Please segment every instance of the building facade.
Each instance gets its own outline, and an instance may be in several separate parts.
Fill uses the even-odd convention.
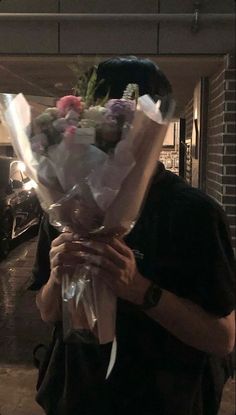
[[[173,144],[163,149],[162,159],[168,167],[181,174],[194,186],[200,187],[221,204],[229,216],[234,248],[236,249],[235,225],[236,221],[236,133],[235,129],[236,101],[235,58],[233,54],[235,47],[235,0],[178,1],[172,0],[135,0],[131,1],[101,0],[1,0],[0,5],[0,92],[17,92],[26,82],[28,60],[38,79],[28,77],[26,91],[35,95],[35,82],[40,86],[42,94],[53,60],[63,58],[65,63],[78,55],[83,59],[121,54],[131,54],[147,56],[157,61],[170,79],[177,96],[177,111],[178,129]],[[55,70],[50,79],[55,79],[55,85],[64,84]],[[14,70],[14,65],[21,62],[21,73]],[[2,152],[6,150],[6,143],[2,140]],[[47,63],[42,68],[43,60]],[[42,70],[37,72],[39,65]]]

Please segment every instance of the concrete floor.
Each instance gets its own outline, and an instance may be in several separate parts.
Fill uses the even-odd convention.
[[[33,366],[32,351],[36,344],[47,341],[49,333],[49,329],[41,320],[35,305],[35,293],[26,291],[26,286],[30,277],[36,244],[36,237],[32,238],[27,242],[25,236],[19,241],[20,245],[15,247],[6,260],[0,263],[0,328],[1,332],[0,341],[0,415],[43,415],[44,411],[34,402],[35,388],[36,383],[37,371]]]
[[[36,244],[36,237],[29,234],[29,240],[23,237],[9,255],[8,259],[0,263],[0,349],[0,415],[43,415],[44,413],[40,407],[34,402],[35,388],[37,372],[32,363],[32,350],[36,344],[46,342],[49,336],[50,330],[41,320],[35,305],[35,294],[26,290],[27,283],[30,277]],[[225,388],[221,408],[219,415],[235,415],[235,381],[229,380]]]

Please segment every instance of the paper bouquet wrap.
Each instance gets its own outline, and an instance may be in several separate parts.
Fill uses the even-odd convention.
[[[137,102],[129,100],[111,100],[103,107],[79,108],[79,102],[71,98],[70,105],[65,104],[67,97],[62,98],[56,108],[47,110],[47,117],[35,124],[31,118],[30,108],[23,95],[19,94],[10,103],[5,115],[11,134],[13,146],[18,157],[25,164],[27,175],[37,183],[37,193],[43,209],[48,213],[51,224],[62,232],[69,231],[76,233],[82,238],[100,237],[99,235],[117,236],[121,238],[133,228],[140,212],[151,180],[156,168],[169,120],[173,112],[173,103],[170,99],[168,110],[164,120],[160,109],[161,101],[155,102],[147,95],[140,97]],[[63,275],[62,297],[63,303],[63,319],[65,339],[73,339],[77,336],[86,341],[97,341],[102,344],[113,341],[115,334],[116,298],[113,293],[101,280],[91,273],[89,267],[85,264]]]

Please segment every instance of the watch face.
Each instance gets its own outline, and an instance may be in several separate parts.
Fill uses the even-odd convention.
[[[162,290],[161,289],[156,283],[152,283],[148,289],[145,296],[143,306],[144,310],[145,309],[151,308],[157,305],[159,301],[162,294]]]
[[[159,287],[155,285],[155,287],[154,285],[151,292],[150,299],[151,303],[155,304],[154,305],[158,302],[160,295],[160,289]]]

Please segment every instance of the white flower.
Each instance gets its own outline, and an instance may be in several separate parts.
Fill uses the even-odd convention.
[[[104,115],[106,111],[107,110],[103,107],[98,105],[97,106],[93,106],[88,109],[87,108],[84,112],[83,119],[90,120],[97,124],[99,124],[103,122],[104,120]]]

